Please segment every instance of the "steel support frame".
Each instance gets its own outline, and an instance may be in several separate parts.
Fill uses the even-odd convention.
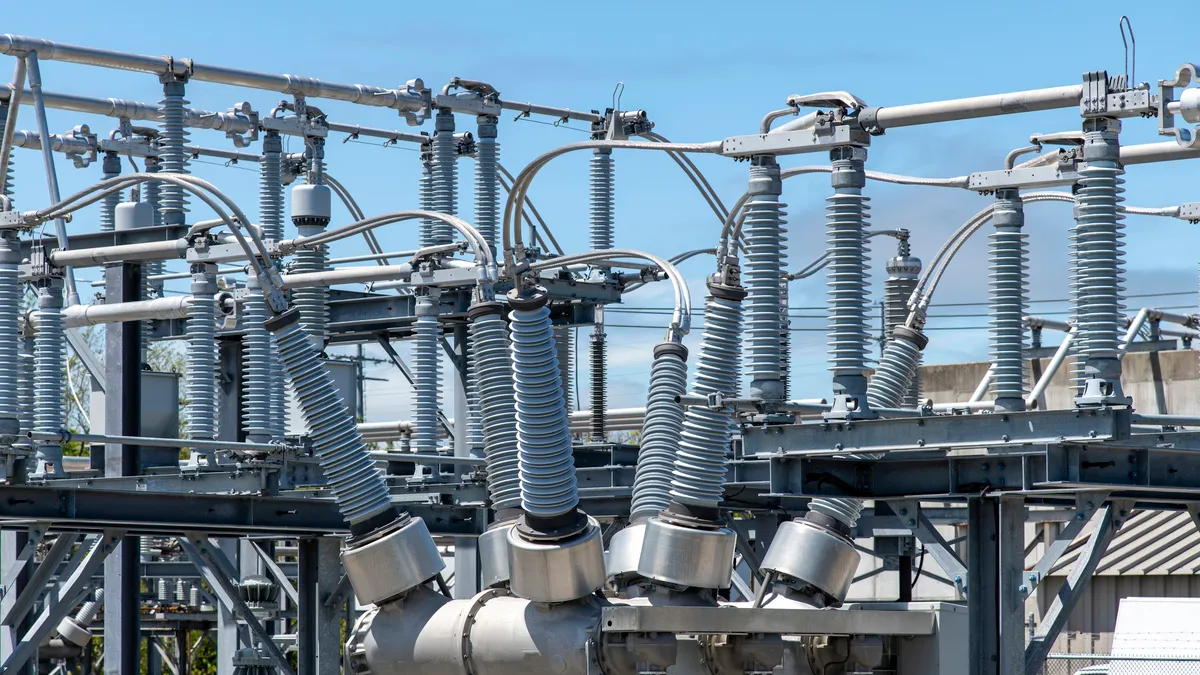
[[[123,539],[105,561],[105,592],[104,635],[121,637],[105,642],[104,675],[119,675],[140,670],[140,618],[139,537],[130,536]],[[142,340],[140,322],[110,324],[105,331],[105,394],[106,398],[105,431],[115,435],[140,436]],[[106,298],[107,302],[133,302],[141,299],[141,266],[136,264],[117,264],[105,266]],[[140,447],[109,444],[104,449],[104,475],[108,478],[141,474]]]
[[[339,564],[340,539],[332,537],[308,537],[299,539],[298,620],[297,642],[298,652],[298,671],[303,675],[338,675],[341,671],[341,605],[329,606],[328,602],[338,590],[340,579]]]
[[[999,502],[995,497],[976,497],[968,499],[967,560],[972,574],[967,590],[969,634],[969,675],[1000,675],[1000,602],[998,545],[1000,533]]]

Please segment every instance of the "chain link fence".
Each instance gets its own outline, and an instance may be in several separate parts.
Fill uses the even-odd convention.
[[[1048,656],[1040,672],[1032,675],[1200,675],[1200,657],[1160,656],[1143,655],[1137,656],[1118,656],[1099,654],[1055,653]]]

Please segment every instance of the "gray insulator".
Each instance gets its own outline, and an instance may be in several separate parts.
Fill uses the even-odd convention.
[[[427,295],[418,298],[416,308],[417,318],[414,325],[414,339],[412,345],[412,359],[414,418],[413,445],[418,453],[437,452],[439,423],[437,414],[441,407],[441,369],[440,346],[441,330],[437,317],[437,307],[433,298]]]
[[[34,382],[36,354],[36,333],[29,322],[25,322],[20,341],[20,356],[19,365],[21,382]],[[35,396],[33,387],[24,386],[17,389],[18,393],[20,428],[22,432],[32,430],[34,425]]]
[[[910,340],[893,336],[887,341],[880,359],[879,364],[870,380],[867,391],[869,405],[873,408],[891,408],[902,407],[911,389],[911,383],[915,380],[921,357],[921,349]]]
[[[514,404],[513,376],[505,322],[497,312],[474,316],[469,327],[470,350],[472,365],[471,372],[479,390],[487,464],[489,494],[495,511],[520,508],[521,499],[519,465],[516,437],[516,416]]]
[[[152,538],[148,536],[139,537],[139,557],[142,563],[151,562],[153,559],[152,544]]]
[[[572,400],[572,389],[574,358],[574,328],[567,326],[554,326],[553,328],[560,371],[560,380],[562,384],[562,391],[564,406],[569,410],[573,409]]]
[[[418,187],[418,196],[421,209],[426,210],[436,211],[433,198],[433,143],[426,143],[421,146],[420,151],[421,170]],[[422,247],[436,245],[436,230],[438,221],[432,219],[422,218],[419,225],[419,242]]]
[[[491,248],[494,254],[497,250],[499,231],[499,192],[497,176],[499,153],[499,144],[496,140],[496,118],[492,116],[480,116],[477,131],[476,147],[475,218],[474,225]]]
[[[94,598],[84,602],[74,618],[78,624],[86,628],[96,617],[103,606],[104,598],[104,588],[99,588],[94,593]]]
[[[593,150],[589,166],[590,222],[589,238],[592,250],[605,250],[614,248],[614,203],[615,185],[614,166],[610,148],[598,148]]]
[[[754,157],[750,172],[750,198],[745,205],[743,229],[746,253],[742,281],[748,295],[744,301],[745,371],[750,380],[750,395],[771,399],[783,398],[780,339],[782,326],[780,282],[786,259],[784,228],[785,205],[778,200],[782,189],[780,170],[773,157]]]
[[[356,423],[347,408],[327,368],[296,321],[277,329],[275,337],[282,361],[310,433],[313,451],[331,488],[343,517],[352,525],[392,509],[390,495],[382,474],[368,454]]]
[[[671,500],[671,486],[674,464],[680,445],[684,421],[684,412],[676,398],[686,392],[687,376],[686,351],[674,343],[663,343],[656,350],[650,373],[649,388],[630,506],[631,517],[652,516],[667,508]]]
[[[252,274],[247,277],[248,294],[242,309],[242,322],[246,329],[242,339],[243,349],[243,415],[247,442],[267,442],[278,439],[277,421],[273,416],[274,412],[273,401],[277,384],[276,354],[271,335],[262,324],[271,316],[259,287],[257,278]]]
[[[191,587],[190,582],[183,579],[177,579],[175,586],[175,603],[182,605],[187,605],[190,600],[190,595]]]
[[[215,265],[193,265],[191,286],[193,301],[189,308],[186,326],[187,344],[186,373],[186,386],[188,401],[188,427],[191,438],[208,440],[216,438],[216,382],[217,360],[216,329],[216,288]],[[199,452],[203,455],[211,456],[211,452]]]
[[[589,353],[591,374],[590,403],[592,413],[590,433],[590,441],[598,443],[606,442],[607,382],[607,347],[606,334],[601,323],[594,327],[589,346]]]
[[[115,229],[115,209],[122,199],[121,191],[108,194],[101,200],[99,220],[100,231],[111,231]],[[115,153],[105,153],[102,164],[103,179],[107,180],[119,176],[121,172],[121,157]]]
[[[686,410],[679,452],[674,461],[671,484],[671,495],[674,501],[687,505],[715,508],[722,499],[728,451],[733,420],[730,412],[712,410],[706,407],[690,407]],[[740,378],[740,358],[742,310],[740,301],[710,295],[706,300],[704,331],[691,392],[704,397],[713,394],[732,395]]]
[[[24,286],[19,277],[19,267],[21,255],[17,232],[10,230],[0,233],[0,392],[5,392],[0,398],[0,434],[17,434],[20,428],[18,423],[21,413],[19,396],[12,395],[28,387],[22,386],[21,370],[20,345],[20,321]]]
[[[154,226],[162,226],[161,193],[161,182],[157,181],[149,181],[144,184],[143,193],[143,199],[154,208]],[[161,171],[161,163],[157,157],[146,157],[144,167],[146,173],[157,173]]]
[[[514,387],[522,505],[526,512],[536,517],[549,518],[572,512],[578,504],[578,495],[566,409],[563,405],[557,360],[551,326],[549,309],[544,306],[535,309],[513,309],[510,313],[510,352],[514,374]]]
[[[171,81],[163,85],[164,96],[161,104],[159,145],[160,149],[159,157],[162,173],[189,174],[188,166],[189,154],[186,145],[189,134],[185,121],[185,107],[188,102],[185,98],[185,82]],[[162,183],[160,189],[160,207],[163,223],[168,225],[185,223],[187,210],[187,193],[181,186],[171,183]]]
[[[1025,371],[1025,317],[1027,306],[1027,236],[1022,230],[1024,221],[1023,204],[1018,190],[1004,189],[997,192],[993,217],[994,232],[989,236],[990,291],[989,295],[990,331],[990,354],[993,370],[990,387],[998,408],[1005,410],[1023,410],[1026,392]]]
[[[888,260],[886,267],[888,277],[884,282],[885,349],[895,326],[905,324],[909,311],[907,304],[910,297],[917,284],[922,268],[921,260],[910,255],[907,242],[903,242],[898,255]],[[921,381],[919,368],[922,356],[918,354],[916,375],[912,379],[907,392],[901,402],[900,407],[915,408],[919,403],[921,396]]]
[[[0,167],[0,171],[6,171],[6,180],[3,194],[11,199],[14,193],[14,153],[10,153],[8,164],[4,167]],[[0,103],[0,136],[3,136],[7,123],[7,116],[9,108],[7,101]]]
[[[1124,217],[1118,208],[1123,201],[1123,170],[1116,158],[1119,150],[1118,124],[1107,120],[1090,120],[1085,124],[1084,147],[1085,165],[1079,171],[1075,228],[1076,286],[1072,315],[1077,320],[1079,352],[1084,361],[1117,360],[1123,333],[1124,247],[1123,241]]]
[[[63,365],[66,361],[65,337],[61,311],[63,305],[62,290],[62,280],[56,278],[42,283],[38,289],[35,352],[34,392],[35,396],[34,430],[43,433],[57,433],[63,428],[66,415],[66,403],[65,370]],[[57,442],[36,442],[37,465],[35,475],[42,476],[50,472],[62,475],[62,446]]]
[[[433,210],[448,215],[457,215],[457,162],[458,156],[453,113],[447,109],[440,109],[436,117],[435,132],[432,140],[433,150],[433,171],[430,189]],[[447,224],[437,220],[433,225],[432,238],[434,244],[444,244],[454,241],[455,230]]]
[[[292,306],[300,311],[302,326],[318,350],[322,350],[328,338],[328,304],[329,292],[326,286],[305,287],[292,290]],[[311,249],[298,250],[293,256],[291,270],[295,273],[305,273],[322,272],[327,268],[328,250],[326,246],[321,245]]]
[[[831,153],[833,195],[827,199],[827,233],[828,255],[827,275],[829,323],[828,328],[828,349],[830,368],[836,384],[843,382],[853,383],[865,373],[869,339],[867,326],[868,256],[864,240],[864,230],[868,217],[868,199],[860,194],[865,180],[863,150],[850,148],[836,148]]]
[[[168,603],[172,601],[173,589],[169,586],[168,581],[165,577],[159,577],[156,581],[156,598],[159,603]]]
[[[282,176],[282,142],[278,132],[268,132],[263,141],[263,157],[259,173],[259,223],[263,230],[264,236],[269,239],[280,240],[284,235],[284,202]]]
[[[784,278],[780,278],[780,329],[779,338],[781,386],[782,392],[780,399],[790,399],[791,347],[791,335],[789,309],[789,281]]]
[[[855,498],[813,498],[809,504],[809,510],[825,515],[838,521],[849,528],[853,528],[856,524],[860,514],[864,507],[863,500]]]

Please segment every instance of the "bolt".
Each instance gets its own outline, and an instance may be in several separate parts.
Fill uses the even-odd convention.
[[[1087,510],[1091,510],[1095,507],[1092,501],[1088,501],[1085,506]]]
[[[835,444],[834,449],[840,451],[843,449],[843,444],[839,442]]]
[[[1025,585],[1023,584],[1018,587],[1018,591],[1023,594],[1028,594],[1029,592],[1029,588]]]
[[[920,439],[917,439],[917,445],[920,446],[924,446],[926,441],[922,438],[918,438]]]
[[[906,516],[908,513],[908,509],[906,508],[901,508],[899,512],[901,516]]]
[[[1075,516],[1075,520],[1079,521],[1083,521],[1084,519],[1084,515],[1082,514],[1078,514]]]
[[[907,524],[911,527],[916,525],[916,520],[911,518],[907,520]]]
[[[1003,434],[1001,438],[1002,442],[1007,442],[1010,440],[1010,436],[1007,434]]]

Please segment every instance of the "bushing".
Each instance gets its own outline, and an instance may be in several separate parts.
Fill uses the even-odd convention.
[[[411,518],[395,529],[384,529],[379,535],[370,535],[344,549],[341,555],[343,564],[356,596],[360,604],[381,604],[397,597],[434,577],[445,567],[436,545],[422,519]]]
[[[852,583],[859,563],[860,555],[848,538],[820,525],[801,520],[792,520],[781,525],[763,559],[761,571],[775,573],[779,580],[799,588],[810,587],[824,594],[826,606],[841,606]]]
[[[730,587],[737,534],[727,528],[694,528],[672,523],[658,516],[648,520],[637,569],[640,575],[652,580],[681,587],[717,589]]]
[[[499,587],[508,585],[510,579],[508,534],[515,522],[510,520],[505,522],[493,524],[490,529],[480,536],[478,540],[478,552],[480,559],[481,576],[484,587],[489,588]]]
[[[560,540],[531,541],[522,537],[517,526],[508,530],[510,585],[513,594],[537,602],[555,603],[578,599],[589,595],[605,584],[604,553],[601,533],[597,522],[589,516],[587,526],[582,532],[569,538]]]

